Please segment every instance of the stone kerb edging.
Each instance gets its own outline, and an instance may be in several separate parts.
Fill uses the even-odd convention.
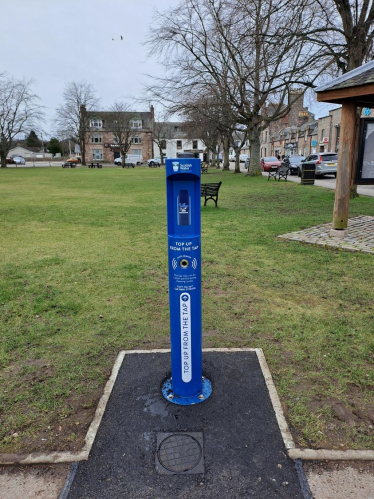
[[[111,375],[106,384],[98,405],[93,419],[85,437],[85,444],[81,451],[72,452],[66,451],[54,451],[43,453],[38,452],[26,454],[10,454],[0,453],[0,465],[27,464],[46,464],[69,463],[87,460],[101,422],[107,404],[125,355],[134,354],[163,353],[169,353],[171,349],[158,349],[156,350],[139,350],[121,351],[117,357]],[[286,449],[290,458],[305,460],[374,460],[374,451],[370,450],[345,450],[347,451],[322,449],[317,450],[296,448],[282,409],[281,403],[262,349],[256,348],[206,348],[203,352],[236,352],[247,351],[256,353],[265,381],[284,443]]]

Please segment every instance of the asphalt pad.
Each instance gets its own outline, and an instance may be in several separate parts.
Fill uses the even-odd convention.
[[[204,352],[203,374],[213,382],[213,392],[209,399],[200,404],[191,406],[179,406],[166,401],[161,394],[161,384],[170,374],[170,353],[143,353],[126,355],[116,380],[88,461],[80,462],[67,499],[142,499],[247,498],[270,499],[277,498],[304,499],[293,460],[288,458],[260,366],[255,352]],[[194,445],[198,450],[197,441],[201,443],[201,461],[196,468],[196,473],[160,473],[161,463],[156,464],[159,442],[168,434],[171,449],[175,441],[174,434],[182,434],[183,446],[187,438],[185,434],[195,437]]]

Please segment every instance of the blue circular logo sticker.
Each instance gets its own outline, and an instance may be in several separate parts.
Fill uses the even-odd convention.
[[[182,294],[181,299],[186,302],[186,300],[187,302],[189,298],[188,295],[183,295]]]

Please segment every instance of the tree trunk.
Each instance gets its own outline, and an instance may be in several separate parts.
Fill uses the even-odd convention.
[[[214,167],[216,166],[216,154],[213,149],[212,152],[211,166]]]
[[[229,137],[224,137],[223,142],[223,170],[225,171],[229,171]]]
[[[9,149],[7,146],[7,142],[4,140],[2,140],[2,144],[1,149],[2,153],[1,154],[1,168],[7,168],[7,164],[6,159],[8,155],[9,151]]]
[[[235,168],[234,173],[241,173],[240,168],[240,150],[236,151],[235,152]]]
[[[257,176],[261,175],[260,158],[260,135],[257,127],[255,127],[250,129],[249,133],[250,147],[251,154],[250,157],[250,164],[249,169],[246,176]]]
[[[86,166],[86,156],[85,145],[85,141],[82,142],[81,141],[79,145],[81,150],[81,154],[82,166]]]

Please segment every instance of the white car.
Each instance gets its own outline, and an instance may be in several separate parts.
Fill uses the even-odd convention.
[[[248,156],[249,155],[243,154],[241,154],[239,157],[239,161],[242,162],[246,163],[244,162],[247,160]]]
[[[25,159],[21,156],[13,156],[13,158],[12,158],[15,164],[20,164],[25,165],[26,163]]]
[[[147,162],[147,163],[149,167],[156,167],[161,165],[161,158],[159,155],[158,157],[149,159]],[[163,159],[164,164],[166,160],[167,159],[171,159],[168,157],[164,156]]]
[[[126,154],[125,166],[130,166],[134,167],[136,165],[141,165],[143,162],[142,157],[132,154],[128,154],[127,156]],[[115,164],[121,166],[122,164],[122,159],[120,156],[118,159],[117,157],[114,161]]]
[[[230,161],[234,161],[236,160],[236,156],[235,153],[234,154],[230,154],[229,157],[229,161],[232,162]]]

